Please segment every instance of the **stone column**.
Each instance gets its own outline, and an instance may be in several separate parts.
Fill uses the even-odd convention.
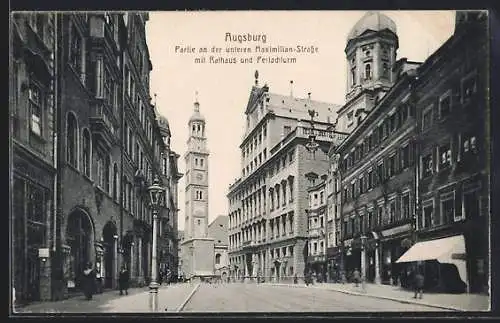
[[[364,246],[362,246],[361,253],[360,252],[361,260],[361,268],[360,270],[361,274],[361,278],[363,281],[366,280],[366,247]]]
[[[135,277],[135,256],[134,258],[135,247],[134,249],[135,244],[133,240],[130,246],[130,265],[129,272],[131,277]]]
[[[376,243],[375,250],[375,282],[376,284],[380,284],[381,283],[380,272],[380,260],[379,249],[380,247],[378,243]]]

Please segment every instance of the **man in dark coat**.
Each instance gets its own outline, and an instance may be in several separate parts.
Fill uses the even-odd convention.
[[[417,297],[419,294],[419,298],[422,299],[423,295],[424,277],[421,271],[417,271],[415,275],[414,282],[415,293],[414,298],[418,298]]]
[[[92,262],[88,262],[86,267],[83,271],[83,288],[84,294],[87,300],[91,300],[95,289],[96,275],[92,265]]]
[[[129,281],[130,276],[128,271],[126,265],[123,265],[121,270],[119,274],[119,283],[120,295],[123,295],[123,291],[125,291],[125,294],[128,295]]]

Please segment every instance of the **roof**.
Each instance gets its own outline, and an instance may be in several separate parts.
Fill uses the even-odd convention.
[[[272,93],[269,93],[269,97],[268,108],[272,110],[275,115],[290,117],[303,120],[310,120],[310,116],[307,110],[313,109],[316,111],[316,115],[314,119],[315,122],[328,122],[332,123],[336,120],[337,112],[342,106],[342,105],[313,100],[308,98],[299,98]]]
[[[160,131],[166,133],[170,134],[169,124],[168,119],[164,116],[158,113],[157,112],[157,117],[158,125],[160,129]]]
[[[189,122],[198,121],[200,121],[205,122],[205,118],[199,111],[199,103],[197,100],[194,104],[194,111],[189,120]]]
[[[387,16],[381,13],[371,11],[367,13],[353,26],[348,35],[347,40],[350,40],[358,37],[368,30],[376,32],[384,30],[388,30],[391,31],[395,34],[397,34],[397,28],[395,22]]]
[[[214,239],[216,245],[218,244],[229,245],[228,232],[228,227],[229,217],[225,215],[220,215],[208,225],[208,236]]]

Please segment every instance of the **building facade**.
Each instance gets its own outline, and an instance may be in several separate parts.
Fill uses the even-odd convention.
[[[227,282],[229,278],[229,262],[228,249],[229,245],[228,240],[228,221],[229,219],[227,215],[220,215],[210,223],[208,229],[208,236],[214,239],[214,272],[215,276],[223,282]]]
[[[417,168],[419,210],[417,214],[418,244],[405,255],[404,261],[422,260],[429,287],[436,286],[440,289],[462,291],[466,290],[473,293],[489,292],[489,247],[490,191],[489,180],[490,176],[489,153],[490,149],[488,87],[488,21],[486,12],[457,12],[455,34],[429,57],[419,69],[419,81],[415,89],[416,98],[418,151]],[[429,260],[418,253],[418,248],[428,248],[433,242],[442,254]]]
[[[119,266],[126,265],[130,268],[132,284],[146,284],[150,275],[151,233],[151,218],[147,190],[154,175],[162,175],[162,185],[167,185],[166,178],[177,178],[176,157],[171,164],[170,174],[161,174],[161,153],[172,154],[164,142],[169,141],[161,132],[149,93],[149,74],[152,68],[146,43],[144,26],[149,16],[145,13],[23,13],[13,15],[13,49],[11,83],[13,91],[12,106],[13,147],[16,142],[16,131],[26,147],[33,146],[46,159],[45,164],[32,158],[24,178],[26,183],[13,182],[13,214],[15,226],[13,240],[15,248],[30,250],[16,268],[19,273],[14,283],[18,301],[23,302],[66,298],[67,294],[80,289],[82,269],[90,261],[95,268],[103,288],[116,288]],[[27,184],[42,180],[46,171],[27,171],[35,167],[46,167],[49,159],[52,166],[52,181],[32,188]],[[32,206],[32,200],[22,197],[33,196],[38,206]],[[159,216],[168,217],[166,209],[162,208]],[[170,189],[168,200],[175,199]],[[13,169],[17,160],[14,156]],[[32,211],[15,211],[25,209]]]
[[[270,93],[268,85],[258,86],[258,73],[256,73],[256,84],[252,88],[246,109],[247,124],[240,148],[242,176],[229,187],[228,199],[229,205],[229,255],[232,278],[238,279],[259,277],[275,281],[290,279],[296,274],[300,277],[304,276],[305,264],[304,250],[308,236],[307,229],[308,188],[309,184],[305,174],[311,172],[322,174],[326,172],[328,165],[326,153],[330,143],[342,134],[326,129],[337,110],[338,105],[290,96],[286,96]],[[305,147],[311,135],[315,135],[319,148],[314,155]],[[314,110],[314,129],[308,122],[308,110]]]
[[[311,186],[307,189],[309,204],[307,210],[308,221],[307,230],[308,235],[307,246],[306,271],[311,273],[315,277],[318,282],[326,281],[327,273],[327,263],[326,258],[327,238],[326,234],[327,220],[327,199],[326,174],[320,176],[316,173],[310,172],[305,175]]]
[[[187,143],[188,147],[184,157],[186,165],[185,198],[185,215],[184,240],[182,244],[183,264],[183,271],[187,279],[202,279],[214,276],[214,260],[213,256],[214,244],[213,238],[208,236],[208,223],[209,215],[208,210],[209,196],[208,185],[209,181],[208,162],[209,152],[207,148],[206,127],[205,117],[200,113],[198,100],[195,101],[193,113],[188,122],[188,127],[189,135]]]
[[[56,83],[54,78],[57,73],[55,56],[58,46],[56,35],[56,22],[54,14],[12,14],[11,19],[11,34],[9,83],[10,83],[9,97],[10,155],[10,178],[11,206],[10,215],[12,285],[16,293],[16,299],[20,302],[51,298],[52,270],[51,259],[56,252],[55,223],[54,214],[56,170],[55,145],[57,145],[56,104]]]
[[[343,227],[341,233],[342,269],[349,273],[356,268],[360,269],[363,276],[369,281],[410,286],[412,272],[419,269],[425,273],[427,289],[454,291],[484,292],[488,290],[489,177],[488,150],[489,145],[488,120],[486,56],[488,52],[486,15],[482,13],[458,12],[455,33],[422,64],[401,59],[392,66],[394,85],[376,101],[374,107],[367,113],[349,136],[330,156],[339,158],[341,185],[341,218]]]

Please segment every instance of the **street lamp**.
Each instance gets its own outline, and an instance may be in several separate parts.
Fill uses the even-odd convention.
[[[150,200],[152,209],[153,223],[153,239],[151,267],[151,282],[149,286],[150,290],[150,310],[154,312],[158,312],[158,291],[159,285],[157,282],[157,239],[158,217],[158,209],[163,203],[165,189],[159,185],[159,179],[156,174],[152,185],[148,187],[148,192],[150,196]]]
[[[362,266],[361,272],[361,276],[362,290],[365,291],[366,291],[366,287],[365,283],[366,277],[365,273],[366,271],[366,240],[367,238],[364,234],[360,237],[361,241],[361,268]]]

